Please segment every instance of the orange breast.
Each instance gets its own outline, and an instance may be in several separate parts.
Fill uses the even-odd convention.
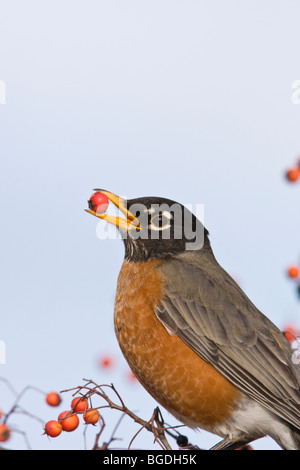
[[[215,425],[226,421],[233,411],[233,407],[240,397],[240,391],[210,365],[202,359],[176,335],[171,335],[157,318],[155,314],[155,309],[163,295],[164,283],[161,273],[156,269],[157,260],[152,260],[147,262],[133,263],[125,261],[119,274],[115,305],[114,321],[116,335],[121,349],[134,374],[153,398],[171,413],[184,423],[213,431]]]

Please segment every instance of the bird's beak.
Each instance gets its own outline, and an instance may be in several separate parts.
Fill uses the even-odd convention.
[[[94,189],[95,192],[100,192],[106,195],[109,200],[116,206],[125,217],[126,218],[109,215],[104,213],[99,213],[93,210],[89,209],[85,209],[87,212],[116,226],[127,231],[132,228],[137,229],[141,228],[140,227],[139,219],[128,210],[126,205],[126,201],[120,197],[106,190],[100,189]]]

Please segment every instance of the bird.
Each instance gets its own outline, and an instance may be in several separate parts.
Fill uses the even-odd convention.
[[[262,437],[269,436],[284,450],[300,450],[300,374],[298,362],[294,360],[293,351],[282,331],[255,306],[238,284],[217,261],[211,246],[209,232],[199,219],[184,205],[170,199],[154,196],[125,199],[107,190],[98,189],[94,191],[104,193],[121,214],[117,216],[97,212],[89,199],[89,213],[117,227],[124,242],[125,254],[117,282],[114,307],[114,329],[121,350],[136,378],[153,398],[174,417],[189,428],[205,430],[222,438],[211,450],[229,450],[238,448]]]

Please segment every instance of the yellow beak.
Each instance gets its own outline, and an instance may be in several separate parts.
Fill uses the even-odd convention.
[[[138,218],[129,211],[126,206],[126,201],[120,197],[108,191],[100,189],[94,189],[94,191],[102,193],[106,195],[109,200],[115,205],[126,218],[113,216],[103,213],[99,213],[93,210],[89,209],[85,209],[87,212],[116,226],[123,229],[128,230],[131,228],[139,229],[139,222]]]

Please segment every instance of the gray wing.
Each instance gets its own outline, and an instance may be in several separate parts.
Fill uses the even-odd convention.
[[[300,430],[300,378],[299,365],[294,363],[292,357],[293,352],[284,336],[276,326],[256,308],[232,278],[222,269],[213,256],[195,256],[195,251],[193,257],[186,255],[180,255],[161,264],[159,268],[167,279],[165,297],[157,308],[156,313],[161,322],[174,332],[202,358],[213,366],[241,390],[246,394]]]

